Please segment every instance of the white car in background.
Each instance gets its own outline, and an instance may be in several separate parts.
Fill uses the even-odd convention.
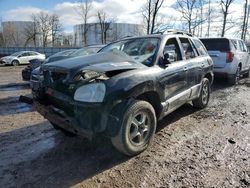
[[[29,64],[29,61],[34,59],[38,59],[45,60],[45,55],[37,52],[31,51],[19,51],[21,52],[17,52],[9,56],[6,56],[0,59],[1,63],[7,65],[11,65],[15,66],[23,64]]]
[[[240,40],[241,39],[221,38],[201,38],[200,40],[202,41],[206,48],[208,52],[208,53],[213,60],[214,66],[214,72],[215,76],[223,76],[227,78],[230,84],[238,84],[241,75],[248,77],[250,76],[250,64],[249,53],[244,41]]]

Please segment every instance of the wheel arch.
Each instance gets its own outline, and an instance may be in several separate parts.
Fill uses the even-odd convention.
[[[134,98],[137,100],[142,100],[146,101],[152,105],[155,111],[157,119],[159,118],[162,111],[161,101],[160,98],[159,94],[155,91],[149,91],[142,93]]]
[[[17,61],[19,65],[20,63],[21,62],[17,59],[13,59],[11,62],[12,65],[14,61]]]

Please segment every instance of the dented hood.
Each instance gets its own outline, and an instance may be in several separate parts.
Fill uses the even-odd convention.
[[[125,54],[121,52],[106,52],[104,53],[99,53],[92,55],[80,57],[77,57],[64,60],[57,61],[52,63],[43,65],[42,69],[45,70],[49,70],[53,71],[58,70],[65,71],[71,74],[71,76],[83,70],[90,70],[98,72],[105,72],[117,70],[132,70],[140,68],[145,68],[146,66],[140,63],[135,61],[131,58]]]

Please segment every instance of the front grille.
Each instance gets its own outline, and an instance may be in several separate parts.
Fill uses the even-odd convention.
[[[62,80],[66,78],[67,77],[67,73],[59,72],[51,72],[51,79],[52,77],[53,81]]]
[[[64,72],[54,71],[46,71],[48,70],[44,71],[43,72],[45,83],[49,84],[49,83],[57,81],[61,81],[65,79],[66,79],[67,75],[68,74]]]

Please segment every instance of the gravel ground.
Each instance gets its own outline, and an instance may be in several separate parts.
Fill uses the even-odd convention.
[[[242,79],[240,85],[232,87],[228,86],[224,81],[216,81],[213,87],[213,91],[209,105],[206,109],[198,111],[188,104],[182,107],[158,123],[158,129],[152,146],[146,151],[136,157],[130,158],[123,156],[113,148],[108,140],[100,138],[91,142],[81,137],[66,137],[60,132],[53,129],[51,125],[28,105],[18,102],[19,95],[30,95],[28,83],[21,80],[21,67],[0,67],[0,187],[122,187],[168,187],[172,188],[179,187],[250,187],[250,79]]]

